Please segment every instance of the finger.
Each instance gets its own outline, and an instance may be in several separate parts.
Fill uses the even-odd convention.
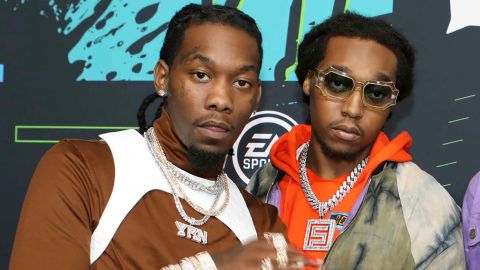
[[[288,269],[304,269],[304,267],[310,267],[314,269],[321,269],[321,268],[323,265],[323,260],[319,259],[312,260],[304,257],[293,257],[289,262]]]
[[[287,248],[287,253],[293,255],[303,255],[304,257],[304,254],[294,247],[289,245]]]
[[[273,253],[274,257],[269,257],[271,258],[268,262],[268,268],[272,262],[276,266],[275,269],[303,269],[306,265],[317,269],[320,269],[323,263],[323,260],[312,260],[308,258],[294,247],[291,245],[286,243],[282,235],[276,234],[271,234],[267,237],[267,246],[263,247]],[[266,263],[262,263],[263,266],[267,265]],[[264,259],[263,262],[267,262]],[[264,246],[265,242],[262,243]],[[267,267],[263,267],[263,269]]]
[[[300,252],[295,249],[289,249],[288,256],[290,265],[295,266],[298,268],[302,268],[302,264],[304,266],[311,266],[317,268],[321,267],[323,265],[323,261],[324,260],[315,258],[315,259],[308,258],[305,254]]]
[[[260,269],[263,270],[272,270],[274,269],[274,265],[271,258],[269,257],[265,258],[264,257],[261,261]]]

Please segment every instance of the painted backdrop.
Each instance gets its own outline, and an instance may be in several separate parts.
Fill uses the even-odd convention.
[[[227,172],[242,187],[257,168],[268,161],[268,152],[273,142],[293,125],[305,121],[306,111],[294,72],[296,64],[295,51],[304,34],[312,27],[331,15],[347,11],[354,11],[365,15],[382,17],[403,31],[415,46],[418,54],[417,83],[412,96],[399,104],[385,128],[392,137],[406,128],[414,138],[413,154],[415,161],[425,170],[434,176],[460,204],[469,179],[480,167],[478,157],[480,132],[479,121],[480,71],[478,67],[480,42],[480,5],[477,0],[425,1],[405,0],[263,0],[192,1],[170,0],[78,0],[58,1],[0,0],[0,179],[1,183],[0,196],[1,218],[0,269],[6,268],[22,201],[35,166],[43,153],[62,137],[95,138],[98,133],[136,127],[136,110],[143,97],[152,91],[153,67],[157,60],[169,18],[181,7],[190,2],[234,6],[255,18],[264,36],[264,63],[260,78],[264,81],[264,95],[260,110],[251,120],[234,147],[237,155],[227,161]]]

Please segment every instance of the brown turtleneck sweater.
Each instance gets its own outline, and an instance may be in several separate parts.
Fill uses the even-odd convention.
[[[214,216],[205,225],[198,227],[208,232],[208,245],[205,246],[177,236],[177,229],[174,222],[181,219],[170,193],[157,190],[148,192],[135,206],[124,219],[102,256],[90,267],[89,260],[90,238],[107,203],[113,188],[115,170],[112,155],[107,144],[101,141],[65,140],[54,146],[44,155],[34,174],[25,199],[18,226],[10,263],[10,270],[24,269],[48,270],[63,269],[158,269],[168,264],[177,263],[182,258],[205,250],[215,254],[240,243],[233,232]],[[169,160],[179,167],[195,175],[195,170],[187,161],[185,147],[177,137],[167,114],[165,112],[153,125]],[[276,209],[263,203],[242,190],[242,194],[250,211],[256,229],[259,236],[268,231],[284,233],[284,226],[278,218]],[[198,218],[202,217],[184,202],[183,207],[190,216]]]
[[[175,132],[174,127],[167,112],[162,108],[162,113],[160,118],[156,121],[155,121],[153,126],[158,137],[161,145],[164,151],[170,162],[174,164],[178,167],[194,175],[204,178],[210,179],[214,179],[219,175],[221,168],[217,171],[203,172],[198,171],[192,166],[188,160],[187,155],[187,148],[181,141]]]

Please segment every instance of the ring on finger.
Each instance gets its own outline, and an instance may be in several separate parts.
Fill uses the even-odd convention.
[[[277,253],[277,262],[280,268],[282,269],[286,269],[288,264],[288,259],[287,248],[288,246],[284,236],[280,233],[276,233],[266,232],[268,233],[264,233],[264,237],[268,240],[271,241]]]
[[[273,265],[271,259],[267,257],[267,258],[262,259],[261,264],[261,270],[273,270]]]
[[[281,249],[277,249],[277,262],[279,266],[280,269],[286,269],[287,267],[288,261],[288,257],[287,252],[285,248]]]

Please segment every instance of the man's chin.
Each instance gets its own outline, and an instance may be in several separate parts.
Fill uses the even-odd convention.
[[[343,161],[352,162],[356,160],[362,155],[363,155],[367,148],[369,148],[370,147],[359,149],[339,149],[341,148],[331,146],[326,143],[320,140],[320,144],[323,154],[330,159],[338,161]]]
[[[188,158],[192,166],[200,171],[209,172],[207,171],[217,170],[221,169],[223,166],[225,158],[229,150],[224,150],[213,147],[198,147],[193,145],[189,146],[187,150]]]

